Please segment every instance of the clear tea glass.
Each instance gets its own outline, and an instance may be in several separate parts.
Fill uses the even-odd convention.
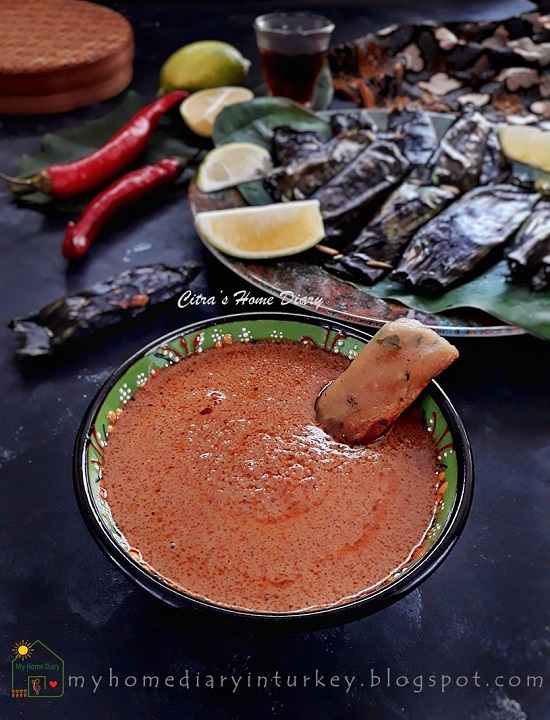
[[[254,26],[264,74],[270,95],[286,97],[306,106],[311,104],[316,80],[319,74],[329,47],[330,39],[335,25],[328,19],[320,15],[301,12],[276,12],[257,17]]]

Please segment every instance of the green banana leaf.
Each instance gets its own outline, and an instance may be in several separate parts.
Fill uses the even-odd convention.
[[[330,124],[325,119],[289,100],[278,98],[256,98],[251,101],[227,107],[218,116],[214,125],[213,141],[216,146],[234,142],[252,142],[272,151],[273,132],[276,127],[287,125],[297,130],[307,130],[321,133],[328,139],[332,134]],[[271,204],[272,199],[265,190],[260,180],[239,185],[238,189],[248,204],[255,205]]]
[[[224,108],[217,117],[214,125],[213,140],[216,146],[233,142],[253,142],[271,151],[274,128],[283,125],[288,125],[297,130],[308,130],[318,132],[330,139],[332,133],[329,122],[290,100],[279,98],[257,98],[245,103],[241,103]]]
[[[533,335],[546,340],[550,340],[550,290],[537,293],[530,291],[526,285],[513,284],[508,281],[509,274],[506,261],[500,261],[475,278],[436,297],[429,297],[415,294],[387,280],[382,280],[364,290],[384,300],[396,300],[413,309],[432,313],[436,313],[459,308],[477,308],[508,324],[520,326]]]

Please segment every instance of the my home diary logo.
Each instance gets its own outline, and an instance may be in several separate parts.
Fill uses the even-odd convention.
[[[60,697],[64,694],[65,678],[64,660],[40,640],[34,642],[22,641],[15,643],[12,649],[13,657],[11,665],[12,685],[11,698],[51,698]]]

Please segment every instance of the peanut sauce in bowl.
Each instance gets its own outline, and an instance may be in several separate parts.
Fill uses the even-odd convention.
[[[339,375],[367,340],[363,333],[315,318],[293,315],[257,313],[218,319],[180,330],[144,349],[118,370],[94,400],[82,425],[75,455],[75,478],[78,501],[91,533],[109,557],[137,583],[178,608],[193,605],[248,619],[303,621],[321,625],[342,621],[380,609],[410,591],[440,563],[462,530],[470,504],[473,475],[468,441],[456,412],[434,382],[384,437],[368,445],[349,446],[332,438],[315,420],[315,400],[322,387]]]

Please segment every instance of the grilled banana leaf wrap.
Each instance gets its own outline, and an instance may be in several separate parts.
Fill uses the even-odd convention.
[[[295,130],[289,126],[281,126],[274,129],[273,136],[273,153],[276,166],[285,166],[297,160],[307,157],[312,153],[321,149],[326,142],[326,138],[312,131]]]
[[[366,131],[360,128],[354,128],[335,137],[308,153],[300,155],[285,166],[278,167],[264,179],[264,187],[275,201],[298,200],[309,197],[323,185],[333,178],[368,146],[372,138],[370,130]]]
[[[413,108],[406,108],[401,111],[393,111],[388,118],[388,131],[395,132],[398,137],[398,146],[412,167],[424,167],[430,160],[439,144],[437,134],[429,113]]]
[[[430,118],[422,111],[410,111],[403,113],[410,121],[399,120],[400,114],[390,115],[390,124],[396,129],[401,122],[405,141],[404,151],[409,153],[408,159],[414,164],[407,180],[391,194],[377,214],[363,229],[352,243],[344,249],[342,255],[325,263],[325,268],[330,272],[344,278],[355,280],[367,285],[374,283],[396,266],[403,252],[417,231],[427,222],[453,202],[467,184],[464,179],[470,177],[477,177],[481,171],[486,151],[486,139],[485,130],[491,128],[483,117],[471,110],[454,122],[444,135],[440,143],[434,142],[435,132]],[[443,184],[450,176],[446,169],[452,166],[455,176],[453,184]],[[407,146],[407,134],[410,138]]]
[[[497,133],[496,126],[492,126],[488,136],[484,154],[482,160],[479,181],[479,185],[486,185],[490,183],[501,183],[509,180],[512,173],[512,168],[511,164],[504,155],[501,148]]]
[[[445,134],[440,143],[432,163],[431,180],[435,185],[448,184],[457,185],[464,193],[478,185],[484,156],[490,131],[492,126],[481,113],[470,107],[456,121]]]
[[[529,279],[537,273],[544,258],[550,254],[550,200],[543,199],[538,202],[531,214],[521,226],[505,254],[510,270],[511,279],[516,282],[521,282]]]
[[[458,194],[458,190],[449,186],[420,186],[414,182],[404,181],[390,196],[374,219],[362,230],[358,236],[345,250],[344,254],[325,263],[325,268],[334,274],[347,279],[356,280],[364,284],[372,284],[390,271],[417,230],[451,203]]]
[[[391,280],[427,293],[434,294],[443,292],[484,266],[494,253],[504,246],[530,214],[539,197],[538,193],[528,193],[512,184],[500,184],[476,188],[467,193],[421,228],[416,234],[404,253],[398,266],[390,275]]]
[[[24,336],[24,345],[16,352],[20,359],[50,355],[61,346],[75,340],[80,340],[102,331],[109,327],[145,313],[153,307],[180,295],[199,272],[200,266],[192,261],[173,267],[160,264],[129,269],[94,285],[88,290],[56,300],[30,316],[13,319],[10,324],[11,329]]]
[[[369,130],[376,133],[377,128],[368,110],[361,109],[352,113],[335,113],[330,116],[330,123],[333,136],[353,130]]]
[[[314,193],[311,198],[319,200],[327,237],[338,238],[346,231],[353,231],[354,223],[365,214],[372,211],[384,194],[396,185],[407,175],[410,165],[395,143],[375,140],[336,176]]]
[[[532,277],[530,282],[530,286],[533,291],[538,292],[550,289],[550,252],[544,256],[539,264],[538,269]]]

